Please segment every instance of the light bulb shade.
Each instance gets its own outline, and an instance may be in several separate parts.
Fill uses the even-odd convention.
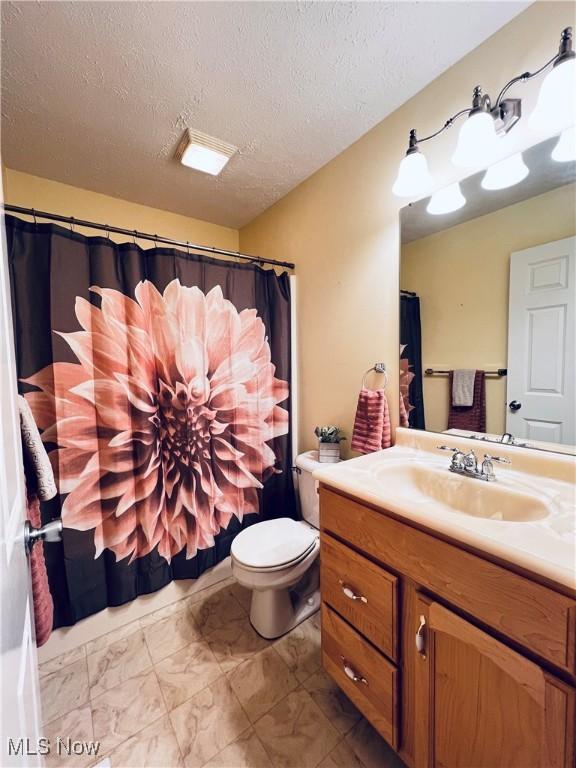
[[[529,170],[523,160],[521,153],[517,153],[495,164],[488,168],[482,180],[481,187],[487,190],[498,190],[507,188],[516,184],[523,180],[529,174]]]
[[[461,191],[459,183],[455,183],[447,187],[434,193],[431,198],[426,209],[429,214],[436,215],[446,214],[459,209],[465,205],[466,200]]]
[[[431,189],[433,185],[433,181],[428,169],[427,161],[424,155],[417,150],[411,152],[404,157],[400,164],[397,177],[392,190],[394,194],[399,197],[421,197],[426,195]]]
[[[573,126],[563,131],[558,141],[551,154],[552,159],[558,162],[567,162],[576,160],[576,127]]]
[[[467,118],[460,130],[456,149],[452,159],[455,165],[466,168],[471,167],[486,166],[493,162],[500,152],[499,140],[495,130],[494,118],[487,112],[478,112]]]
[[[535,130],[552,131],[561,130],[575,121],[576,103],[576,58],[573,57],[565,60],[554,67],[546,76],[541,86],[536,107],[529,118],[529,127]]]

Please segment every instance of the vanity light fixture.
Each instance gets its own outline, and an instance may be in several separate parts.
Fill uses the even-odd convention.
[[[483,95],[479,85],[474,90],[472,108],[468,114],[468,118],[462,126],[459,133],[457,145],[452,161],[457,167],[471,168],[489,165],[500,153],[500,140],[496,132],[495,121],[490,108],[490,101],[488,95]]]
[[[417,138],[416,128],[411,130],[408,152],[402,163],[406,161],[408,156],[419,151],[421,144],[434,138],[452,126],[459,117],[466,115],[467,119],[461,129],[456,150],[453,159],[454,164],[464,167],[474,167],[485,166],[504,158],[506,146],[500,137],[508,133],[521,118],[521,99],[504,97],[513,85],[530,80],[552,66],[552,70],[543,83],[535,113],[534,121],[540,127],[545,119],[546,127],[564,128],[575,108],[573,79],[575,78],[576,56],[572,46],[572,26],[563,30],[558,51],[548,62],[533,72],[525,72],[511,79],[501,90],[493,104],[488,94],[483,94],[481,87],[477,85],[473,92],[472,105],[457,112],[449,118],[439,130],[423,138]],[[401,166],[393,191],[397,196],[416,197],[422,194],[419,184],[423,177],[417,177],[411,187],[409,183],[398,184],[400,180],[409,181],[408,176],[402,173]]]
[[[552,70],[547,74],[541,86],[536,107],[530,117],[530,127],[537,130],[553,130],[564,127],[574,122],[575,114],[574,93],[576,93],[576,54],[572,49],[572,28],[567,28],[563,33],[558,56],[555,57]]]
[[[521,153],[517,153],[496,163],[488,168],[481,182],[481,188],[488,190],[499,190],[507,188],[518,183],[528,176],[529,170],[523,160]]]
[[[462,193],[458,181],[443,189],[439,190],[433,194],[428,204],[426,209],[429,214],[436,215],[443,215],[457,210],[465,205],[466,199]]]
[[[238,151],[237,147],[198,131],[187,129],[184,134],[177,148],[175,156],[183,165],[213,176],[219,175],[232,156]]]
[[[573,126],[563,131],[558,141],[551,154],[552,159],[558,162],[567,162],[576,160],[576,127]]]
[[[433,180],[429,172],[427,162],[425,157],[420,151],[417,145],[416,133],[413,129],[410,133],[409,147],[405,156],[402,160],[400,164],[397,177],[393,187],[393,192],[397,197],[424,196],[430,192],[433,186]]]

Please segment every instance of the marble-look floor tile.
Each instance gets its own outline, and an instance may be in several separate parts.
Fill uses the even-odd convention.
[[[50,740],[50,752],[44,758],[46,768],[83,768],[92,764],[100,753],[101,749],[96,752],[86,749],[81,753],[72,749],[68,739],[72,741],[87,744],[94,741],[91,710],[89,703],[43,726],[42,735]]]
[[[254,730],[251,728],[242,734],[234,741],[206,763],[204,768],[271,768],[271,763],[269,758]]]
[[[204,600],[208,597],[220,591],[229,587],[237,581],[232,577],[228,577],[224,579],[200,590],[195,591],[186,597],[186,600],[188,607]]]
[[[245,617],[245,612],[231,592],[229,586],[212,594],[196,603],[189,606],[191,612],[201,633],[206,636],[216,630],[221,629],[226,626],[229,622]]]
[[[83,658],[75,662],[45,676],[40,681],[40,687],[43,715],[43,722],[47,723],[83,705],[88,701],[89,695],[88,677],[86,659]]]
[[[318,768],[366,768],[349,746],[342,740],[329,754],[320,764]]]
[[[95,697],[107,690],[113,688],[126,680],[143,672],[151,667],[152,663],[144,638],[143,632],[139,630],[122,639],[116,641],[101,650],[91,654],[87,658],[91,697]]]
[[[274,643],[274,647],[301,683],[321,667],[321,649],[320,632],[311,617]]]
[[[184,597],[177,601],[173,602],[168,605],[150,612],[139,619],[140,626],[143,628],[147,627],[182,611],[186,610],[188,605],[188,598]]]
[[[93,699],[91,704],[95,739],[101,740],[104,751],[109,751],[165,714],[166,710],[158,682],[153,670],[134,677]]]
[[[366,768],[406,768],[405,764],[388,744],[370,724],[366,719],[362,718],[359,722],[349,733],[345,738],[345,741]]]
[[[193,768],[203,765],[227,746],[249,727],[249,721],[226,678],[222,677],[198,693],[170,713],[170,717],[186,766]]]
[[[269,647],[243,663],[226,675],[232,687],[252,723],[253,723],[299,685],[298,681],[278,654],[273,647]]]
[[[249,613],[251,605],[252,591],[243,586],[236,581],[230,586],[230,591],[247,613]]]
[[[129,623],[123,625],[109,632],[94,639],[86,644],[86,650],[87,656],[98,652],[110,645],[129,636],[140,629],[140,625],[138,619]]]
[[[164,716],[130,738],[113,750],[108,756],[112,768],[180,768],[183,764],[179,748],[168,716]]]
[[[86,657],[86,648],[84,644],[67,652],[45,662],[39,664],[39,676],[42,678],[49,674],[57,671],[69,665]]]
[[[265,648],[270,646],[270,641],[264,639],[254,630],[249,621],[248,617],[245,615],[240,618],[229,622],[224,626],[213,631],[205,637],[224,672],[230,671]]]
[[[215,657],[208,644],[204,641],[194,641],[181,650],[157,663],[155,669],[165,702],[169,711],[178,706],[221,676],[222,671]]]
[[[354,705],[323,669],[320,669],[303,683],[304,688],[308,691],[312,698],[335,728],[343,735],[349,732],[354,725],[360,720],[361,714]]]
[[[276,768],[314,768],[329,754],[341,738],[305,690],[299,689],[291,693],[255,723],[254,727],[267,752]]]
[[[193,617],[189,610],[185,609],[142,629],[151,658],[155,663],[183,648],[201,637]]]

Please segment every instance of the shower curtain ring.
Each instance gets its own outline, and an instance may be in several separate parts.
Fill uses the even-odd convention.
[[[157,239],[158,237],[156,233],[154,235],[154,244],[155,248],[158,248]]]
[[[32,208],[32,213],[35,229],[37,226],[37,220],[36,213],[34,208]]]
[[[73,232],[74,232],[74,225],[75,221],[74,217],[70,217],[70,231]]]
[[[187,253],[189,256],[190,254],[190,245],[188,241],[186,241]]]
[[[106,223],[105,226],[105,230],[107,239],[110,239],[110,234],[109,227]]]
[[[136,244],[137,230],[133,230],[133,242],[135,246]]]

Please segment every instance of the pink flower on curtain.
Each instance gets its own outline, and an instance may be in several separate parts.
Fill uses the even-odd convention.
[[[40,389],[26,395],[46,443],[58,445],[50,454],[61,494],[68,494],[62,508],[63,525],[80,530],[94,530],[95,557],[108,547],[118,559],[142,557],[156,548],[167,561],[185,548],[187,559],[214,545],[214,538],[233,518],[259,511],[257,490],[274,470],[276,455],[267,442],[288,432],[288,412],[278,405],[288,397],[288,382],[277,379],[263,323],[254,308],[238,312],[217,286],[207,294],[173,280],[161,295],[150,281],[139,282],[135,290],[136,302],[115,290],[97,287],[90,289],[101,297],[100,308],[77,296],[75,309],[82,331],[61,334],[79,362],[55,362],[24,381]]]

